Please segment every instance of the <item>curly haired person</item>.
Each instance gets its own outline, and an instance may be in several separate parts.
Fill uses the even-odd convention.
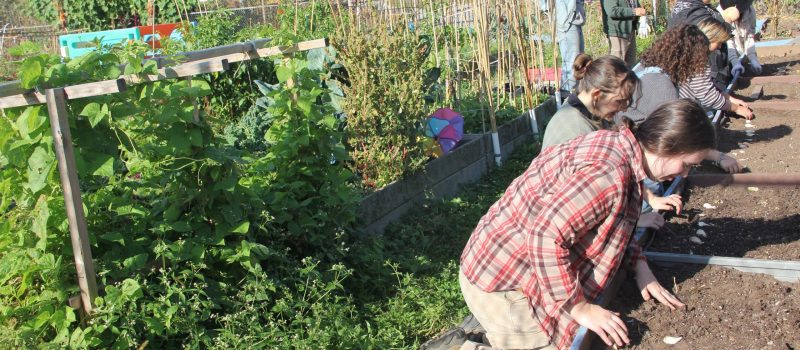
[[[721,109],[743,115],[748,118],[752,117],[752,113],[744,102],[733,97],[722,94],[714,86],[709,75],[707,56],[708,50],[727,38],[722,24],[713,19],[704,19],[700,24],[711,34],[717,35],[716,41],[712,43],[698,26],[683,24],[669,29],[642,54],[640,63],[632,70],[640,79],[641,94],[636,95],[631,107],[623,114],[638,124],[643,122],[650,113],[665,102],[681,98],[695,98],[705,109]],[[708,153],[708,160],[713,161],[730,174],[740,172],[742,167],[735,159],[717,150]]]

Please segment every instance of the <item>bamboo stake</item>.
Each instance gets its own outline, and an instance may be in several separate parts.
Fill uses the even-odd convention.
[[[436,65],[436,67],[440,67],[440,60],[438,46],[438,38],[436,28],[436,22],[434,19],[435,12],[433,6],[433,0],[428,0],[430,12],[430,20],[434,41],[434,54]]]
[[[295,36],[297,34],[298,26],[298,10],[299,8],[298,4],[298,0],[294,0],[294,24],[293,28]]]
[[[537,82],[541,83],[541,76],[543,73],[545,67],[544,58],[544,45],[542,33],[543,33],[542,25],[541,10],[537,9],[536,13],[537,21],[537,48],[539,59],[539,63],[537,68],[539,69],[539,73],[537,77]],[[548,7],[550,3],[548,0]]]
[[[315,10],[316,0],[312,0],[311,16],[310,21],[310,32],[313,33],[314,21],[315,14]]]
[[[556,21],[553,19],[551,27],[551,36],[553,51],[553,62],[554,76],[556,89],[555,94],[558,106],[561,104],[560,87],[560,76],[558,73],[558,46],[556,38]]]
[[[460,60],[461,56],[460,31],[459,27],[455,27],[456,31],[456,35],[454,36],[455,46],[455,81],[454,102],[454,106],[456,109],[460,109],[461,85],[461,64]],[[456,5],[453,10],[454,14],[454,20],[459,22],[459,12],[462,8],[460,5],[460,0],[455,0]]]
[[[525,14],[528,25],[527,37],[529,45],[530,55],[531,60],[528,67],[525,67],[526,71],[526,78],[527,84],[533,88],[536,85],[533,85],[533,81],[528,80],[527,69],[535,67],[537,58],[535,49],[536,45],[535,39],[531,33],[536,31],[534,31],[535,27],[532,22],[533,18],[530,1],[524,1],[526,12]],[[534,99],[533,106],[539,105],[538,95],[539,97],[538,90],[534,95]],[[537,32],[536,35],[540,35]]]

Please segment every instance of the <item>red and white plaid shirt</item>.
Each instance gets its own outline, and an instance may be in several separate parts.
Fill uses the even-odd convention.
[[[566,310],[579,301],[596,299],[607,285],[621,264],[626,248],[630,244],[632,261],[644,259],[639,246],[631,238],[641,210],[641,182],[646,176],[642,163],[642,151],[631,132],[624,128],[621,132],[600,131],[583,135],[569,142],[545,149],[521,176],[514,180],[503,195],[480,220],[461,256],[461,269],[470,281],[486,292],[520,290],[528,297],[533,314],[554,345],[561,349],[569,348],[578,325]]]

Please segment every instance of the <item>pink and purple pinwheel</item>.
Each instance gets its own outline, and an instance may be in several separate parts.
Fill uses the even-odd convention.
[[[443,155],[447,153],[453,149],[463,137],[463,129],[464,121],[463,116],[448,108],[440,108],[429,117],[425,127],[425,134],[437,140],[442,150]]]

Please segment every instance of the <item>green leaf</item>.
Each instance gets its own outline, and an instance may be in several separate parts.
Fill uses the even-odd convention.
[[[279,82],[284,83],[289,80],[292,76],[292,72],[288,67],[284,66],[278,66],[276,69],[276,74],[279,81]]]
[[[121,245],[125,246],[125,240],[123,235],[119,232],[110,232],[112,233],[103,234],[98,237],[106,241],[118,243]]]
[[[50,215],[46,198],[45,196],[41,196],[37,202],[35,209],[34,207],[35,216],[31,225],[31,229],[37,237],[37,242],[35,247],[41,251],[45,251],[47,247],[47,242],[48,234],[47,223]]]
[[[26,108],[16,121],[16,125],[21,136],[26,139],[32,137],[35,132],[48,120],[44,115],[40,114],[42,107],[41,105],[38,106],[33,106]]]
[[[54,165],[55,161],[54,155],[46,151],[44,147],[38,146],[28,160],[27,178],[28,182],[26,185],[34,194],[38,192],[46,186],[48,176]]]
[[[191,225],[187,222],[183,221],[178,221],[180,222],[174,222],[169,224],[172,229],[177,232],[185,233],[186,232],[190,232],[192,229]]]
[[[191,128],[193,129],[188,130],[188,137],[190,142],[193,146],[202,147],[203,145],[203,135],[201,130],[196,128]]]
[[[305,97],[301,97],[297,99],[297,101],[298,107],[302,110],[305,115],[310,115],[313,102],[309,98]]]
[[[142,69],[142,74],[147,74],[154,75],[158,74],[158,65],[156,61],[154,60],[148,60],[144,65]]]
[[[90,125],[94,128],[98,124],[104,119],[108,117],[110,118],[110,113],[109,109],[108,104],[100,104],[96,102],[92,102],[87,104],[81,112],[80,115],[88,118]]]
[[[325,48],[317,48],[308,51],[306,60],[307,59],[308,63],[307,68],[310,70],[323,70],[326,57]]]
[[[142,296],[142,292],[141,287],[138,282],[132,279],[125,279],[122,284],[121,289],[123,295],[130,297],[138,297]]]
[[[248,222],[250,221],[244,221],[234,228],[232,231],[234,233],[246,234],[249,230],[250,223]]]
[[[20,82],[20,86],[27,89],[32,88],[37,85],[42,77],[44,70],[43,63],[44,65],[44,60],[39,56],[34,56],[36,57],[31,57],[23,61],[21,69],[19,74]]]
[[[143,254],[138,254],[132,257],[126,258],[122,263],[123,266],[131,270],[137,270],[145,267],[149,257],[149,255],[145,253],[141,253]]]
[[[186,133],[185,129],[178,127],[173,127],[169,132],[169,145],[172,152],[176,155],[187,155],[191,153],[191,144]]]
[[[90,170],[93,170],[92,175],[108,177],[112,177],[114,174],[114,160],[115,160],[112,156],[105,154],[94,153],[89,160],[90,166]]]

